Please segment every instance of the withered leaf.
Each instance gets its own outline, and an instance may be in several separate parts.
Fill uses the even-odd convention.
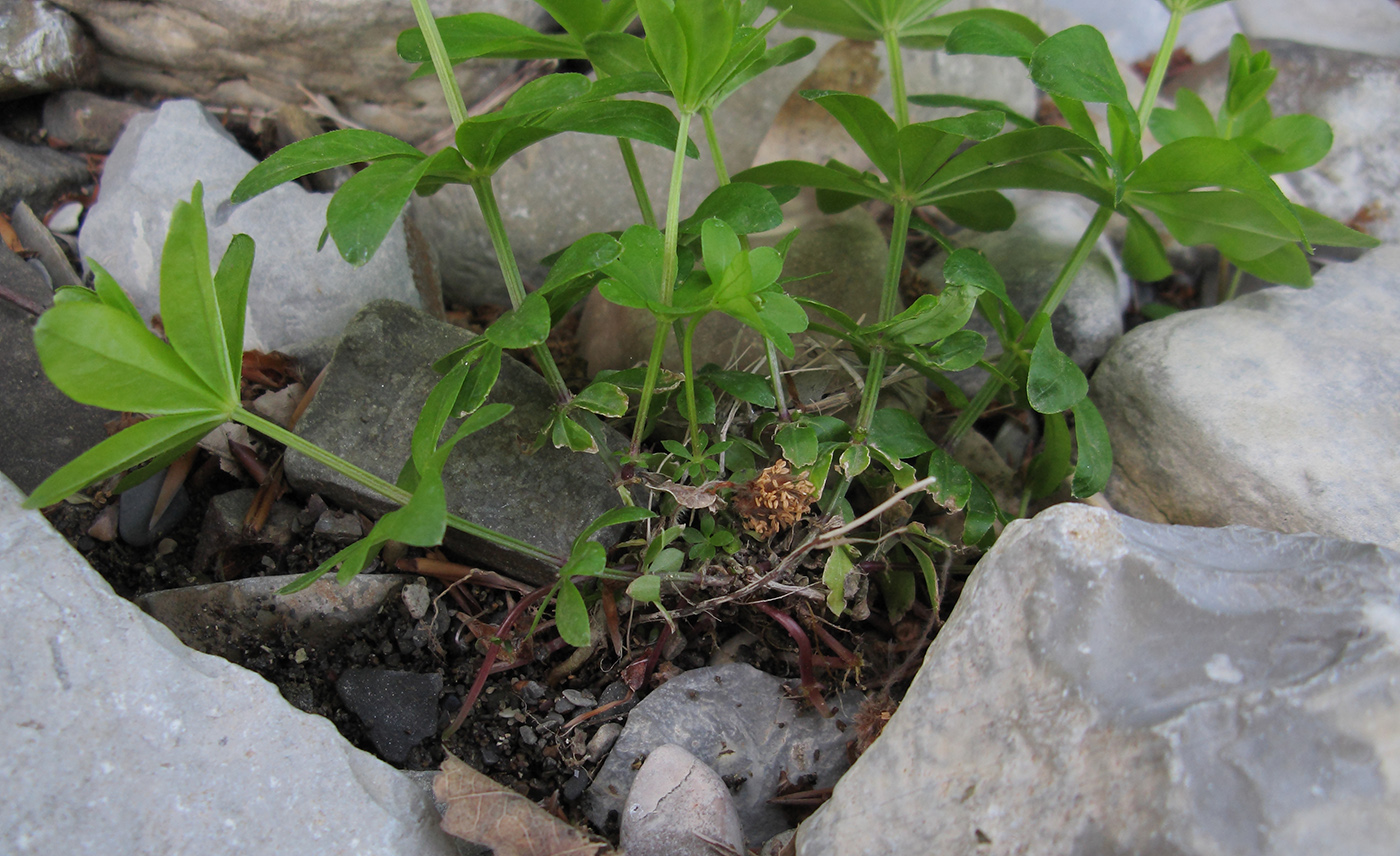
[[[645,482],[650,489],[667,493],[674,497],[678,503],[684,508],[714,511],[720,506],[721,500],[712,488],[684,486],[665,478],[648,473],[645,477]]]
[[[524,796],[503,787],[450,754],[443,761],[441,773],[434,780],[434,793],[438,800],[447,804],[441,828],[450,835],[492,848],[496,856],[616,856],[616,852],[551,815]]]

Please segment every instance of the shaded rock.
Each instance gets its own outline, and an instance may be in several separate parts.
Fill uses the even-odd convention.
[[[620,847],[631,856],[711,856],[715,851],[713,843],[737,853],[746,852],[744,835],[738,814],[724,781],[711,769],[682,747],[667,743],[652,750],[633,781],[621,820]]]
[[[961,231],[950,238],[956,246],[981,250],[1002,277],[1012,301],[1023,317],[1029,319],[1051,287],[1089,223],[1089,215],[1077,199],[1061,194],[1016,192],[1007,194],[1016,205],[1017,220],[1007,231],[984,233]],[[1051,321],[1057,346],[1083,369],[1090,369],[1123,333],[1122,314],[1129,296],[1129,283],[1107,239],[1102,237],[1080,270]],[[992,359],[1002,352],[991,326],[977,313],[967,327],[988,336],[987,358]],[[919,274],[941,288],[943,282],[942,267],[947,255],[940,254],[921,267]],[[956,381],[970,392],[980,386],[986,372],[978,369],[955,374]]]
[[[33,343],[34,316],[6,300],[0,298],[0,396],[11,416],[0,421],[0,470],[26,492],[30,492],[57,469],[107,437],[104,423],[118,414],[74,402],[52,385],[44,374]],[[52,303],[52,293],[37,272],[7,248],[0,245],[0,284],[44,308]]]
[[[1068,14],[1074,20],[1061,22],[1043,21],[1049,34],[1077,23],[1092,24],[1101,31],[1115,57],[1131,62],[1152,58],[1160,48],[1169,20],[1168,9],[1157,0],[1044,0],[1045,6]],[[1197,58],[1207,58],[1227,47],[1231,36],[1241,28],[1233,8],[1241,4],[1236,2],[1193,11],[1182,20],[1176,44]]]
[[[523,452],[548,420],[552,397],[544,380],[520,362],[507,358],[490,401],[512,404],[513,414],[460,442],[444,468],[449,511],[558,555],[567,555],[573,537],[602,512],[620,504],[605,461],[600,456],[578,454],[548,446],[530,455]],[[297,426],[300,436],[392,483],[409,454],[411,434],[426,396],[440,376],[430,368],[435,360],[469,340],[473,335],[391,300],[369,304],[348,326],[318,392]],[[296,488],[378,516],[393,507],[388,501],[291,449],[285,460],[287,478]],[[555,579],[555,567],[461,535],[449,528],[448,544],[471,552],[482,561],[530,582],[547,583]]]
[[[80,158],[45,147],[23,145],[0,134],[0,211],[8,212],[17,202],[24,201],[34,210],[45,212],[64,194],[78,191],[94,182],[85,162]]]
[[[327,720],[293,710],[269,682],[243,668],[184,648],[168,630],[119,597],[37,513],[18,509],[22,496],[6,479],[0,481],[0,641],[9,653],[0,715],[9,726],[0,730],[0,839],[9,847],[74,854],[151,853],[326,853],[441,856],[454,853],[430,798],[397,771],[347,743]]]
[[[0,0],[0,101],[80,85],[96,78],[96,47],[73,17],[43,0]]]
[[[74,150],[82,152],[107,153],[111,151],[129,120],[134,116],[150,112],[147,108],[133,103],[107,98],[84,90],[70,90],[54,94],[45,100],[42,115],[48,139],[62,142]]]
[[[22,200],[10,211],[10,222],[25,249],[36,254],[36,258],[47,274],[51,286],[76,285],[83,283],[82,278],[76,273],[59,239],[44,224]]]
[[[256,532],[244,531],[244,521],[257,492],[255,488],[241,488],[215,496],[210,502],[203,521],[193,565],[196,572],[205,573],[215,570],[216,578],[226,580],[246,576],[262,556],[278,552],[290,544],[297,525],[297,509],[287,502],[278,501],[273,504],[262,527]]]
[[[1288,42],[1259,39],[1250,43],[1253,50],[1268,50],[1279,76],[1268,97],[1275,114],[1309,113],[1330,123],[1334,143],[1326,158],[1308,169],[1276,178],[1292,198],[1344,223],[1361,214],[1365,231],[1387,242],[1400,241],[1400,153],[1394,145],[1400,130],[1400,41],[1394,41],[1396,53],[1383,57]],[[1223,55],[1189,70],[1174,81],[1174,85],[1197,91],[1213,111],[1219,107],[1228,73],[1227,57]],[[1400,8],[1390,3],[1378,3],[1393,10],[1396,18],[1400,18]],[[1339,20],[1337,14],[1328,12],[1320,19]]]
[[[1394,782],[1400,709],[1396,686],[1400,555],[1374,546],[1246,529],[1209,530],[1152,525],[1088,506],[1065,504],[1011,525],[975,570],[948,624],[940,631],[901,706],[875,743],[837,784],[833,798],[798,830],[799,856],[907,853],[1088,853],[1235,854],[1390,853],[1400,827],[1400,783]]]
[[[743,664],[695,669],[673,678],[645,698],[632,712],[609,757],[595,777],[585,803],[587,817],[602,829],[613,812],[621,819],[626,812],[625,799],[636,775],[633,764],[666,743],[673,743],[694,755],[730,784],[742,782],[733,795],[746,836],[760,842],[790,827],[781,809],[767,803],[777,792],[781,778],[813,788],[830,787],[848,766],[847,743],[855,738],[843,732],[851,722],[862,697],[854,690],[835,701],[836,716],[829,721],[812,711],[800,711],[784,692],[783,680]]]
[[[410,750],[422,740],[437,733],[438,696],[443,686],[442,673],[422,674],[380,669],[351,668],[346,670],[336,682],[337,693],[347,706],[366,726],[369,737],[380,757],[392,763],[404,763]]]
[[[188,492],[182,483],[175,491],[167,505],[158,517],[154,515],[167,470],[163,469],[144,481],[130,488],[121,495],[119,510],[119,532],[123,541],[134,546],[145,546],[155,542],[158,538],[177,524],[189,510],[191,504]]]
[[[1182,313],[1135,329],[1115,346],[1092,379],[1091,395],[1104,416],[1113,445],[1115,465],[1107,496],[1116,508],[1145,519],[1199,525],[1245,524],[1287,532],[1313,532],[1400,548],[1400,526],[1393,503],[1400,490],[1400,461],[1394,453],[1395,438],[1400,435],[1400,381],[1395,368],[1400,362],[1400,247],[1383,246],[1352,263],[1325,267],[1310,290],[1274,287],[1211,309]]]
[[[434,77],[407,81],[413,66],[398,58],[394,45],[400,31],[417,25],[410,5],[396,0],[302,0],[292,6],[278,0],[251,0],[212,8],[200,0],[57,0],[92,30],[101,50],[102,77],[108,82],[176,97],[195,97],[207,103],[234,104],[274,110],[284,102],[303,104],[307,97],[297,86],[331,98],[353,120],[388,133],[419,139],[449,125],[448,112]],[[524,0],[450,0],[432,6],[435,16],[491,11],[537,27],[549,20],[543,10]],[[513,62],[473,61],[457,69],[468,105],[485,96],[517,65]]]
[[[194,101],[170,101],[154,113],[133,118],[105,165],[102,196],[89,212],[79,237],[83,255],[100,263],[125,288],[144,317],[159,312],[159,264],[173,206],[179,200],[188,200],[195,182],[203,182],[212,261],[216,266],[234,233],[247,233],[256,241],[256,257],[249,289],[245,348],[271,350],[294,341],[337,333],[361,305],[380,297],[420,303],[401,222],[395,224],[375,257],[358,269],[345,262],[333,248],[315,252],[324,224],[329,195],[308,193],[295,184],[285,184],[238,206],[226,202],[234,186],[256,163],[205,109]]]
[[[1243,32],[1251,39],[1277,39],[1310,44],[1333,49],[1400,58],[1400,9],[1390,0],[1291,0],[1285,4],[1266,0],[1236,0],[1232,3]]]
[[[184,587],[141,595],[135,603],[175,633],[186,645],[198,651],[232,660],[239,659],[244,652],[289,636],[309,646],[323,647],[332,645],[347,632],[374,619],[382,604],[401,590],[407,578],[401,575],[361,574],[344,585],[325,577],[302,591],[284,595],[277,592],[298,577],[291,575],[247,578],[223,583]]]

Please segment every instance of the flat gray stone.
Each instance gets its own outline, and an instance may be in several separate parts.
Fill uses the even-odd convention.
[[[1206,526],[1241,524],[1287,532],[1311,532],[1400,548],[1400,521],[1393,507],[1400,490],[1400,461],[1393,448],[1399,434],[1400,351],[1400,247],[1389,245],[1373,250],[1356,262],[1325,267],[1309,291],[1276,286],[1208,310],[1181,313],[1137,328],[1117,343],[1092,379],[1091,395],[1104,417],[1112,442],[1116,467],[1106,495],[1114,507],[1143,519]]]
[[[733,797],[746,837],[752,842],[761,842],[790,827],[781,809],[766,802],[776,795],[783,774],[791,783],[810,776],[811,788],[830,787],[849,765],[847,744],[855,739],[853,731],[846,732],[863,697],[852,690],[830,703],[836,715],[829,720],[810,710],[800,711],[784,691],[785,681],[742,663],[688,670],[650,693],[631,713],[618,740],[586,794],[585,810],[589,820],[602,829],[613,812],[621,819],[628,793],[637,774],[635,763],[663,744],[675,744],[695,756],[731,784],[743,780]]]
[[[337,333],[362,305],[376,298],[392,298],[422,305],[415,282],[402,220],[396,222],[373,259],[357,269],[343,260],[332,245],[316,252],[330,195],[306,192],[294,184],[285,184],[235,207],[227,201],[234,187],[257,162],[195,101],[167,101],[157,112],[132,118],[105,165],[101,197],[88,213],[78,240],[83,256],[99,262],[128,293],[145,318],[159,312],[159,272],[161,255],[175,202],[189,199],[195,183],[202,181],[212,263],[217,265],[234,234],[245,233],[255,239],[256,251],[248,298],[244,348],[271,350],[292,342]]]
[[[547,422],[553,397],[544,380],[525,365],[507,356],[490,401],[514,405],[513,414],[462,441],[448,459],[444,472],[449,512],[565,557],[575,536],[598,515],[621,504],[605,462],[597,455],[578,454],[549,445],[530,455],[523,452]],[[377,300],[352,320],[326,371],[322,386],[298,423],[298,435],[392,483],[409,455],[411,436],[424,400],[440,376],[430,368],[433,362],[470,339],[473,335],[399,303]],[[341,505],[379,515],[395,506],[368,489],[291,449],[284,460],[290,484],[305,493],[317,493]],[[448,544],[468,551],[480,561],[525,580],[546,584],[556,579],[557,567],[464,536],[450,528]]]
[[[97,58],[94,44],[76,20],[66,12],[40,0],[0,0],[0,70],[0,101],[82,84],[95,79]]]
[[[1400,58],[1400,8],[1391,0],[1291,0],[1281,3],[1270,0],[1235,0],[1232,4],[1243,31],[1251,39],[1279,39],[1337,49]]]
[[[53,95],[45,100],[43,108],[43,123],[49,139],[61,141],[76,151],[108,154],[115,145],[122,131],[131,118],[151,111],[138,104],[104,97],[91,92],[79,90],[67,90]]]
[[[403,763],[411,750],[423,740],[437,733],[438,717],[438,698],[443,686],[442,673],[423,674],[383,669],[350,668],[343,672],[336,684],[337,692],[346,705],[366,726],[370,740],[379,756],[392,763]]]
[[[712,846],[713,841],[735,853],[746,853],[744,835],[738,814],[724,781],[704,763],[682,748],[673,744],[663,744],[650,752],[633,782],[621,822],[620,848],[631,856],[712,856],[718,848]]]
[[[0,763],[0,848],[8,852],[87,854],[138,853],[273,854],[348,853],[389,856],[446,856],[453,853],[430,796],[394,769],[348,744],[327,720],[294,710],[268,681],[244,669],[184,647],[168,630],[122,599],[35,512],[18,509],[22,496],[8,480],[0,478],[0,639],[8,653],[0,675]]]
[[[45,213],[63,194],[78,191],[94,182],[83,159],[47,147],[23,145],[0,134],[0,211],[9,212],[19,201],[25,201],[34,211]]]
[[[107,437],[104,424],[118,414],[74,402],[52,385],[44,374],[32,341],[35,316],[0,298],[0,401],[4,401],[9,417],[0,420],[0,470],[26,492],[30,492],[57,469]],[[52,293],[37,272],[7,248],[0,245],[0,284],[42,306],[52,304]]]
[[[1287,536],[1240,527],[1218,530],[1158,526],[1083,505],[1066,504],[1011,524],[975,570],[948,624],[939,632],[901,706],[874,744],[837,784],[833,798],[798,829],[798,856],[922,853],[1113,854],[1311,856],[1321,853],[1391,854],[1400,835],[1400,608],[1400,555],[1379,547],[1307,536]]]

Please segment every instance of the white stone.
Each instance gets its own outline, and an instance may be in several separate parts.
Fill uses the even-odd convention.
[[[310,193],[294,184],[284,184],[237,206],[227,203],[234,186],[258,163],[197,102],[172,100],[155,113],[133,117],[106,163],[101,197],[89,212],[79,237],[81,254],[98,262],[125,288],[145,318],[159,312],[159,264],[173,206],[179,200],[189,200],[195,182],[202,182],[212,261],[216,267],[234,233],[248,233],[256,242],[244,347],[271,350],[298,341],[339,333],[358,309],[375,298],[389,298],[421,306],[411,269],[402,220],[396,222],[373,259],[358,269],[343,261],[330,241],[321,252],[316,252],[330,195]]]
[[[1144,519],[1196,525],[1244,524],[1286,532],[1311,532],[1400,548],[1400,521],[1394,506],[1400,491],[1400,459],[1394,452],[1400,432],[1400,374],[1400,335],[1400,246],[1386,245],[1349,264],[1331,264],[1318,274],[1313,289],[1270,288],[1211,309],[1182,313],[1136,328],[1113,347],[1092,379],[1091,395],[1104,417],[1112,442],[1116,467],[1106,495],[1116,508]]]
[[[1280,39],[1337,49],[1400,58],[1400,5],[1388,0],[1237,0],[1232,3],[1244,33],[1252,39]]]
[[[1103,33],[1115,57],[1130,62],[1151,58],[1158,52],[1169,20],[1169,12],[1161,0],[1044,0],[1046,6],[1066,12],[1082,23],[1093,25]],[[1198,60],[1209,58],[1227,46],[1232,35],[1240,29],[1230,3],[1224,3],[1187,15],[1182,22],[1175,46],[1184,48]],[[1271,5],[1279,5],[1276,0]]]
[[[1222,531],[1153,525],[1089,506],[1066,504],[1012,524],[979,564],[903,701],[877,741],[837,784],[833,798],[798,830],[797,856],[916,854],[1170,854],[1174,856],[1315,856],[1322,853],[1389,856],[1400,837],[1400,647],[1393,619],[1375,619],[1400,599],[1400,554],[1376,546],[1233,527]],[[1214,681],[1206,671],[1227,656],[1238,681]]]
[[[454,852],[428,794],[400,773],[347,743],[325,719],[294,710],[266,680],[227,661],[185,649],[170,631],[118,596],[36,512],[19,510],[22,494],[7,480],[0,477],[0,642],[6,650],[0,685],[0,852],[110,855],[116,853],[277,854],[449,855]]]

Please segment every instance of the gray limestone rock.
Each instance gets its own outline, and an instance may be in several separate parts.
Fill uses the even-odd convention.
[[[95,79],[97,67],[95,46],[79,24],[71,15],[42,0],[0,0],[0,101],[82,84]]]
[[[54,287],[81,284],[83,280],[79,277],[58,237],[42,222],[24,202],[18,202],[10,212],[10,221],[25,250],[36,253],[35,257],[48,276],[50,282]],[[61,239],[66,242],[71,242],[71,238],[66,236]]]
[[[0,642],[8,653],[0,678],[0,797],[0,848],[8,852],[87,854],[137,853],[266,854],[354,853],[366,856],[449,856],[454,852],[429,795],[388,765],[349,745],[326,719],[295,711],[263,678],[220,659],[188,650],[165,628],[122,599],[33,511],[20,511],[21,493],[0,477]]]
[[[32,341],[35,316],[0,298],[0,397],[11,416],[0,421],[0,470],[28,493],[63,465],[106,438],[104,423],[118,414],[74,402],[52,385],[44,374]],[[0,245],[0,284],[43,308],[52,303],[52,294],[38,273],[8,249]]]
[[[1158,51],[1169,20],[1169,13],[1165,5],[1157,0],[1044,0],[1046,6],[1065,12],[1074,19],[1055,28],[1060,29],[1074,23],[1085,23],[1095,26],[1103,33],[1115,58],[1132,62],[1153,57]],[[1208,58],[1227,46],[1230,38],[1240,27],[1233,7],[1239,7],[1240,1],[1231,4],[1223,4],[1194,11],[1182,20],[1176,44],[1197,58]]]
[[[1251,40],[1252,50],[1268,50],[1279,76],[1268,97],[1275,114],[1309,113],[1329,122],[1333,133],[1333,147],[1320,163],[1300,172],[1278,177],[1280,184],[1294,199],[1344,223],[1365,211],[1367,232],[1387,242],[1400,241],[1400,152],[1393,143],[1400,135],[1400,39],[1391,36],[1397,53],[1381,56],[1282,41]],[[1223,96],[1228,70],[1226,57],[1220,55],[1208,63],[1194,67],[1174,81],[1174,86],[1196,90],[1214,111]],[[1388,7],[1400,27],[1400,6],[1377,2]],[[1336,12],[1319,15],[1319,21],[1342,20]]]
[[[743,663],[692,670],[670,680],[646,697],[631,713],[622,733],[587,793],[585,807],[588,818],[599,827],[605,826],[611,813],[623,814],[628,793],[637,774],[633,763],[664,744],[675,744],[691,753],[728,781],[744,780],[733,797],[747,838],[758,843],[790,827],[782,811],[766,802],[776,794],[781,775],[793,782],[808,775],[814,778],[813,788],[829,787],[848,767],[847,745],[855,736],[846,732],[863,697],[853,690],[830,703],[836,714],[830,721],[809,710],[801,712],[783,691],[784,681]]]
[[[601,513],[620,504],[606,462],[596,455],[577,454],[548,445],[532,454],[523,452],[548,421],[552,396],[543,378],[521,363],[508,357],[490,401],[512,404],[513,414],[460,442],[444,468],[449,511],[563,557],[576,534]],[[372,302],[348,325],[318,392],[297,426],[300,436],[392,483],[409,455],[410,440],[419,412],[438,375],[431,367],[434,361],[470,339],[471,334],[393,301]],[[385,499],[291,449],[285,460],[287,478],[296,488],[378,515],[394,507]],[[548,584],[558,568],[482,542],[453,539],[461,534],[449,528],[447,543],[469,551],[481,561],[528,581]]]
[[[93,179],[82,159],[47,147],[29,146],[16,142],[0,133],[0,211],[9,212],[19,201],[25,201],[35,212],[45,213],[64,194],[77,191],[92,183]]]
[[[1400,460],[1393,450],[1399,432],[1400,340],[1400,246],[1375,249],[1356,262],[1325,267],[1309,291],[1276,286],[1208,310],[1182,313],[1135,329],[1116,344],[1092,379],[1091,395],[1104,417],[1112,442],[1116,467],[1106,495],[1116,508],[1145,519],[1197,525],[1243,524],[1287,532],[1311,532],[1400,548],[1400,522],[1393,507],[1400,490]]]
[[[651,751],[633,781],[621,821],[620,848],[631,856],[712,856],[720,846],[734,853],[746,853],[744,835],[738,814],[724,781],[704,763],[681,747],[667,743]]]
[[[159,311],[159,264],[173,206],[177,200],[188,200],[195,182],[202,182],[213,264],[217,265],[234,233],[247,233],[256,241],[256,254],[249,291],[245,347],[270,350],[292,342],[337,333],[362,305],[376,298],[393,298],[421,305],[401,220],[393,227],[373,259],[360,268],[349,265],[331,246],[316,252],[330,195],[308,193],[295,184],[285,184],[235,207],[226,201],[236,184],[257,162],[195,101],[171,101],[154,113],[133,117],[105,165],[101,198],[89,211],[79,237],[83,255],[100,263],[123,286],[146,318]]]
[[[398,58],[394,43],[402,30],[416,26],[411,4],[398,0],[251,0],[212,4],[202,0],[56,0],[89,27],[100,47],[103,78],[108,82],[176,97],[195,97],[205,102],[275,109],[283,103],[305,104],[305,90],[334,99],[336,106],[354,120],[385,132],[420,139],[450,125],[445,104],[434,77],[408,81],[413,66]],[[546,12],[526,0],[447,0],[432,4],[435,16],[491,11],[537,27],[549,21]],[[508,75],[516,63],[497,61],[474,61],[459,68],[458,76],[469,105],[486,95]]]
[[[1232,5],[1244,33],[1252,39],[1280,39],[1348,51],[1400,58],[1400,8],[1391,0],[1292,0],[1282,3],[1271,0],[1234,0]]]
[[[76,151],[99,153],[109,153],[115,145],[122,131],[132,117],[149,112],[148,108],[130,102],[112,99],[82,90],[69,90],[52,95],[45,100],[43,108],[43,123],[49,139],[61,141]]]
[[[1395,781],[1400,729],[1400,555],[1383,548],[1310,536],[1288,536],[1240,527],[1212,530],[1152,525],[1088,506],[1066,504],[1009,525],[994,549],[980,561],[949,622],[937,636],[909,692],[877,741],[838,783],[833,798],[798,829],[798,856],[922,853],[1115,854],[1307,856],[1318,853],[1391,854],[1400,835],[1400,782]]]

